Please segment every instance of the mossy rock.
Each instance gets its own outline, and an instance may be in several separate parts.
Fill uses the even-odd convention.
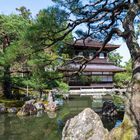
[[[48,101],[42,101],[44,102],[40,101],[41,102],[44,104],[48,104]]]
[[[119,127],[115,128],[110,132],[109,136],[109,140],[133,140],[134,138],[135,130],[132,124],[132,123],[129,118],[125,116],[123,121],[121,125]]]
[[[12,100],[2,99],[1,98],[0,103],[4,103],[6,107],[22,107],[24,105],[24,101],[16,100]]]

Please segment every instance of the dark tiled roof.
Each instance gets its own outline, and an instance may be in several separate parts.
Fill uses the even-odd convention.
[[[93,64],[91,65],[87,65],[85,69],[84,70],[84,71],[88,71],[99,72],[121,72],[126,71],[124,69],[114,65],[106,65],[100,64],[102,65],[98,64]]]
[[[82,71],[89,72],[123,72],[126,70],[124,69],[119,67],[112,64],[87,64],[84,70]],[[70,65],[60,70],[69,71],[75,71],[79,69],[80,65],[78,64],[70,64]]]
[[[89,38],[87,38],[83,40],[84,39],[78,40],[77,40],[71,45],[73,46],[77,48],[77,47],[80,48],[97,48],[98,49],[102,47],[102,42],[92,39],[88,37]],[[120,45],[107,44],[105,47],[105,49],[112,50],[116,49],[120,47]]]

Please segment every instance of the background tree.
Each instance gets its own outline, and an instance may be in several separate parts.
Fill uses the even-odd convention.
[[[117,66],[121,67],[125,69],[125,72],[121,73],[116,73],[114,77],[114,81],[115,87],[126,88],[130,82],[132,77],[132,63],[131,58],[128,62],[124,62],[126,63],[122,65],[122,62],[121,64],[123,56],[119,56],[121,55],[117,52],[115,51],[112,52],[110,52],[109,55],[109,60],[115,64]]]
[[[58,69],[62,64],[63,66],[64,60],[68,58],[67,47],[65,43],[72,40],[72,36],[71,34],[65,38],[65,39],[60,42],[53,44],[54,38],[57,37],[61,36],[63,34],[63,30],[62,32],[59,31],[67,26],[67,24],[65,21],[66,16],[64,11],[54,7],[49,7],[48,9],[44,9],[39,12],[37,16],[32,23],[32,25],[27,29],[25,37],[25,41],[27,45],[31,50],[29,51],[31,52],[27,61],[26,64],[30,69],[30,76],[27,77],[29,78],[23,78],[23,82],[24,87],[25,85],[33,88],[39,91],[41,96],[44,89],[50,89],[58,87],[65,87],[69,88],[63,83],[63,75]],[[53,33],[58,32],[57,35]],[[51,47],[47,45],[51,44]]]
[[[11,78],[11,72],[10,67],[15,64],[14,63],[18,56],[23,53],[22,50],[23,50],[20,46],[18,42],[23,35],[24,34],[24,30],[22,29],[26,29],[26,28],[29,24],[30,23],[21,16],[15,15],[0,15],[0,44],[1,49],[0,56],[1,75],[1,76],[3,88],[4,95],[8,98],[11,98],[11,85],[12,87]],[[20,59],[17,60],[20,61]]]
[[[115,51],[111,52],[110,51],[108,58],[109,56],[109,60],[115,64],[117,66],[122,67],[121,63],[122,61],[123,56],[119,56],[121,55],[117,52]]]
[[[5,15],[1,15],[1,45],[0,63],[2,68],[1,77],[4,89],[4,94],[7,98],[11,98],[11,91],[12,87],[16,87],[16,88],[29,86],[27,88],[32,88],[39,91],[41,96],[44,89],[50,89],[56,87],[63,87],[68,88],[63,82],[63,74],[58,71],[58,67],[62,65],[64,61],[68,56],[67,49],[65,42],[69,40],[70,42],[72,39],[72,35],[67,36],[63,41],[55,43],[54,38],[60,36],[64,33],[61,29],[65,28],[68,25],[65,21],[66,15],[64,10],[59,10],[58,8],[50,7],[46,9],[41,10],[38,15],[34,19],[30,18],[31,16],[30,10],[27,10],[24,6],[16,9],[21,13],[18,15],[11,15],[7,16]],[[50,44],[51,42],[51,47],[45,48]],[[56,36],[55,32],[58,32]]]
[[[131,58],[128,62],[127,61],[123,67],[125,70],[125,72],[121,73],[119,73],[115,74],[114,78],[115,86],[123,88],[125,87],[125,88],[130,84],[132,76],[132,65]]]

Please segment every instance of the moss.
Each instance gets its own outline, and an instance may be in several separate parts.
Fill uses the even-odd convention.
[[[87,140],[88,138],[89,140],[90,136],[91,138],[94,133],[92,129],[89,131],[88,131],[85,137]]]
[[[110,139],[108,140],[133,140],[134,128],[131,126],[133,126],[131,121],[130,121],[128,117],[125,116],[122,124],[117,128],[113,129],[110,133]]]
[[[1,99],[0,102],[1,103],[5,104],[6,107],[19,107],[23,106],[24,102],[24,101],[17,100],[13,100]]]
[[[113,101],[116,106],[120,106],[124,105],[124,99],[121,97],[117,95],[113,95]]]
[[[48,104],[48,101],[43,101],[43,104]],[[42,102],[42,101],[41,100],[41,102]]]

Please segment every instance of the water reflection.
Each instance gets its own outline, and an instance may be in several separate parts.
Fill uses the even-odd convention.
[[[40,112],[35,116],[21,117],[17,117],[16,115],[12,114],[0,115],[0,140],[61,140],[61,132],[65,122],[67,119],[76,115],[84,109],[84,108],[88,107],[92,107],[92,99],[89,97],[74,97],[64,103],[65,105],[62,107],[55,113],[50,112],[46,113]],[[105,127],[106,127],[109,129],[113,128],[115,126],[116,120],[112,120],[112,121],[105,119],[107,118],[102,118]]]

